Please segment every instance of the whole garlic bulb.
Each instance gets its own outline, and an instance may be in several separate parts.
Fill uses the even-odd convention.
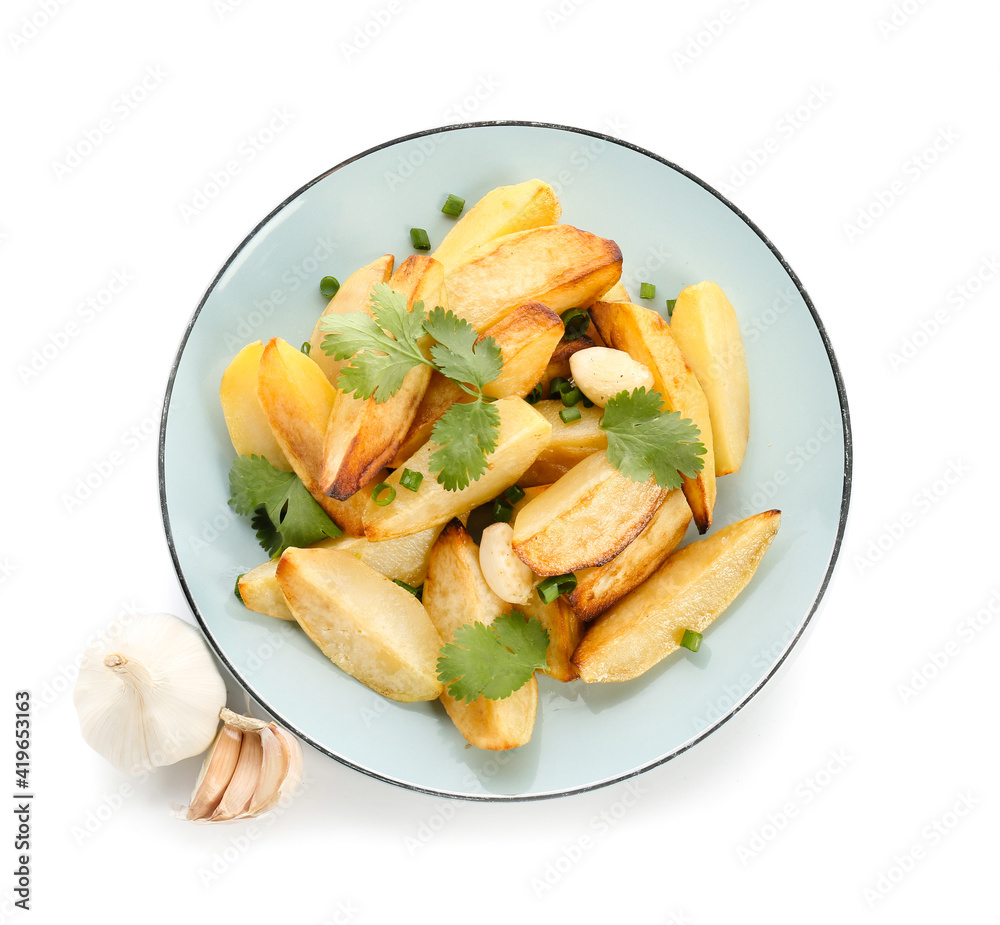
[[[130,616],[114,624],[84,652],[74,693],[82,734],[89,745],[121,771],[135,773],[170,764],[206,751],[215,737],[220,709],[226,704],[226,686],[200,633],[193,627],[169,613]]]

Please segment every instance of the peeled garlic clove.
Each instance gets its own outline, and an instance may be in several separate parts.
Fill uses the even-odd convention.
[[[526,603],[530,597],[535,576],[534,572],[513,553],[512,546],[513,529],[509,523],[497,522],[486,528],[483,532],[479,550],[480,567],[484,578],[491,589],[502,601],[513,604]]]
[[[639,387],[650,389],[655,385],[652,373],[645,365],[635,360],[624,351],[603,347],[592,347],[574,353],[570,358],[570,370],[576,385],[594,404],[604,407],[610,399],[622,391],[630,392]]]
[[[278,803],[281,793],[281,785],[288,774],[289,752],[274,732],[275,728],[273,724],[260,730],[259,734],[262,748],[262,755],[260,776],[248,809],[245,815],[254,816],[267,811]]]
[[[128,773],[137,773],[200,754],[211,744],[216,733],[219,711],[226,701],[226,686],[202,635],[193,627],[169,613],[131,615],[109,626],[105,633],[85,651],[73,695],[82,733],[88,744],[116,767]]]
[[[189,806],[186,811],[186,818],[194,821],[207,820],[217,808],[233,776],[241,749],[243,733],[234,727],[223,724],[203,763],[202,769],[194,789]]]

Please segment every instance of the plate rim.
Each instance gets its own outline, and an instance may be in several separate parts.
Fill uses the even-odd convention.
[[[623,782],[662,765],[689,750],[741,712],[780,668],[810,625],[826,593],[841,551],[849,514],[853,473],[853,438],[845,384],[830,338],[803,284],[767,235],[739,208],[706,181],[672,161],[631,142],[593,130],[556,123],[525,120],[488,120],[449,124],[413,132],[379,143],[333,166],[298,188],[270,211],[250,231],[220,267],[201,298],[184,331],[172,363],[162,403],[157,459],[160,514],[168,549],[181,589],[199,626],[216,655],[236,681],[270,715],[318,751],[344,765],[373,778],[412,791],[440,797],[478,802],[526,802],[581,794]],[[720,717],[694,737],[656,759],[631,770],[579,786],[542,792],[509,794],[469,793],[429,787],[392,777],[352,761],[317,742],[272,708],[248,683],[220,647],[202,615],[185,578],[171,528],[166,496],[165,443],[172,393],[182,357],[199,315],[226,271],[271,220],[318,182],[356,161],[381,150],[415,139],[452,131],[511,126],[555,130],[594,138],[623,147],[659,162],[686,177],[717,198],[757,236],[779,262],[805,303],[826,352],[838,396],[844,440],[844,476],[837,532],[823,576],[810,607],[791,639],[765,675]]]

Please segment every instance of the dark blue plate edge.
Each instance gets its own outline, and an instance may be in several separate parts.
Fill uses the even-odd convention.
[[[158,481],[161,513],[167,545],[183,593],[199,625],[218,657],[235,679],[266,711],[288,729],[322,753],[353,769],[379,780],[410,790],[434,796],[481,802],[506,802],[542,800],[588,792],[628,780],[679,756],[711,734],[742,710],[781,666],[810,623],[828,587],[841,550],[849,512],[853,470],[853,442],[847,396],[839,364],[825,328],[804,286],[772,242],[745,213],[702,179],[678,165],[635,144],[595,131],[553,123],[507,120],[496,120],[454,124],[412,133],[381,143],[345,160],[311,180],[285,199],[260,221],[233,252],[216,274],[199,303],[182,337],[171,368],[163,400],[158,452]],[[431,788],[386,776],[335,754],[299,730],[296,725],[274,711],[240,675],[216,641],[203,618],[182,571],[171,528],[166,498],[165,471],[165,439],[171,395],[184,350],[199,315],[223,275],[243,250],[272,218],[314,185],[338,170],[374,152],[411,140],[444,132],[499,126],[533,127],[569,132],[600,139],[632,150],[667,166],[696,183],[719,200],[754,232],[777,259],[796,287],[811,315],[827,354],[838,394],[844,438],[844,481],[838,530],[824,576],[808,613],[780,656],[760,682],[723,716],[695,738],[665,755],[626,773],[570,789],[530,794],[469,794]]]

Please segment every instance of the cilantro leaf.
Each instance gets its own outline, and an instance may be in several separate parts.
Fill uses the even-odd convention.
[[[437,479],[447,491],[454,491],[467,487],[471,481],[476,481],[486,472],[488,465],[486,457],[496,449],[501,415],[494,404],[479,400],[473,402],[453,404],[438,420],[433,427],[431,439],[439,448],[432,453],[429,460],[431,470],[438,473]]]
[[[321,344],[324,352],[339,360],[350,359],[350,363],[342,369],[336,383],[339,388],[362,399],[374,397],[377,402],[384,402],[398,390],[410,369],[427,361],[417,343],[424,334],[423,326],[425,318],[422,302],[417,302],[409,312],[406,297],[392,289],[385,282],[373,286],[371,302],[372,314],[353,312],[342,315],[328,315],[321,319],[321,328],[328,333]]]
[[[340,536],[342,532],[309,493],[295,473],[274,468],[263,456],[238,456],[233,463],[229,475],[231,496],[229,502],[237,513],[251,517],[251,523],[262,546],[273,558],[289,547],[307,546],[324,538]]]
[[[470,384],[480,389],[500,375],[503,364],[500,348],[492,337],[486,337],[479,341],[479,334],[473,326],[450,311],[435,307],[424,323],[424,328],[437,342],[431,349],[431,355],[440,372],[455,382]]]
[[[640,388],[630,392],[620,392],[606,404],[600,426],[608,435],[607,456],[612,465],[633,481],[645,482],[652,476],[661,487],[672,489],[682,486],[682,476],[695,477],[704,465],[705,446],[699,441],[700,431],[690,419],[682,419],[678,412],[661,413],[662,397],[657,391]]]
[[[467,624],[456,630],[452,642],[442,646],[437,664],[438,677],[454,698],[470,703],[481,696],[493,700],[505,699],[529,681],[536,670],[544,670],[547,664],[546,655],[549,638],[547,631],[536,618],[527,618],[518,611],[514,610],[498,617],[488,626],[478,622]]]

